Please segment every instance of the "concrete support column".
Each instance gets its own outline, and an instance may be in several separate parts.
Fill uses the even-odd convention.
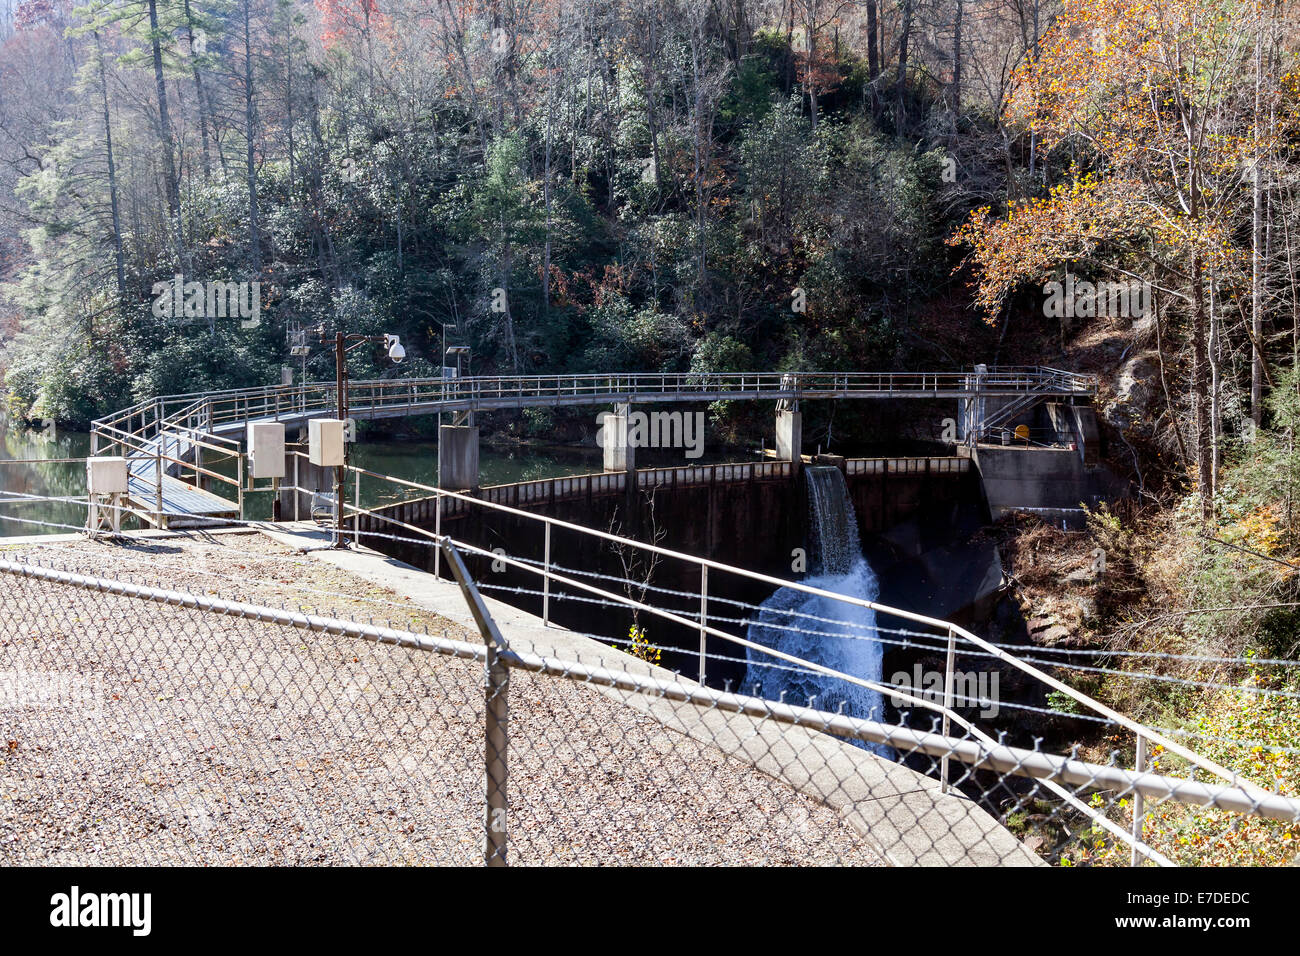
[[[602,428],[603,464],[605,472],[634,472],[636,468],[635,449],[629,440],[629,423],[631,412],[631,403],[617,403],[613,412],[604,416]]]
[[[477,426],[463,425],[441,425],[439,429],[438,456],[438,488],[459,491],[476,489],[479,485],[479,430]]]
[[[796,410],[778,409],[776,413],[776,449],[777,459],[799,463],[802,444],[802,419],[801,412]]]

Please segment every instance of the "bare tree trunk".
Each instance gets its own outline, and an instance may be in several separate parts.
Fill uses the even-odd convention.
[[[293,63],[292,56],[293,44],[295,36],[292,23],[291,15],[287,31],[286,52],[286,120],[287,144],[289,167],[289,192],[292,197],[296,181],[293,98]]]
[[[805,83],[809,99],[811,130],[816,130],[818,118],[818,106],[816,72],[818,13],[816,0],[805,0],[804,8],[808,15],[804,23],[806,50]]]
[[[695,24],[692,24],[690,41],[694,90],[694,103],[692,112],[695,197],[698,240],[698,280],[700,288],[703,289],[706,276],[705,215],[704,209],[703,166],[703,149],[701,141],[703,133],[702,101],[703,97],[702,82],[702,66],[700,61],[699,38]]]
[[[101,37],[98,31],[93,31],[101,91],[108,179],[116,265],[116,277],[119,301],[124,302],[126,298],[125,279],[125,264],[116,175],[116,167],[113,148],[111,116],[107,94],[106,75]]]
[[[182,229],[178,179],[176,169],[172,126],[169,112],[160,43],[160,31],[157,10],[157,0],[146,0],[149,14],[151,48],[159,115],[159,136],[163,162],[164,185],[173,234],[173,241],[179,269],[188,272]]]
[[[905,116],[905,89],[908,61],[910,36],[912,25],[912,0],[902,0],[902,19],[898,41],[898,60],[895,87],[895,134],[902,135]]]
[[[1220,438],[1222,431],[1221,389],[1222,385],[1220,320],[1219,315],[1217,289],[1217,270],[1212,266],[1210,272],[1209,297],[1209,338],[1207,346],[1210,374],[1210,420],[1211,474],[1216,486],[1212,486],[1212,496],[1217,493],[1217,477],[1220,466]]]
[[[1259,127],[1261,110],[1263,53],[1262,23],[1256,33],[1255,52],[1254,128],[1255,147],[1253,157],[1252,186],[1252,319],[1251,399],[1250,410],[1252,420],[1256,426],[1260,426],[1262,415],[1263,370],[1265,360],[1263,350],[1262,241],[1263,205]]]
[[[189,0],[183,0],[184,25],[187,37],[191,70],[196,89],[197,103],[202,149],[202,166],[205,181],[211,178],[208,117],[202,77],[195,47],[194,22]]]
[[[956,131],[956,118],[960,115],[961,109],[962,75],[962,32],[964,5],[963,0],[956,0],[955,8],[953,54],[952,95],[952,105],[954,120],[954,134]]]
[[[251,49],[251,5],[254,0],[244,0],[243,10],[245,67],[244,71],[247,178],[248,189],[250,258],[254,272],[260,273],[262,262],[261,258],[256,155],[256,112],[253,79],[253,63]]]
[[[868,69],[870,92],[870,99],[873,116],[877,114],[879,105],[878,91],[876,84],[880,74],[880,51],[878,40],[879,33],[877,0],[867,0],[866,9],[868,40]]]
[[[648,48],[643,59],[643,81],[645,88],[648,130],[651,138],[651,150],[656,190],[662,190],[660,163],[659,127],[652,62],[657,55],[658,43],[657,22],[652,12],[648,28]]]
[[[546,125],[543,186],[546,226],[543,259],[542,294],[542,310],[544,316],[549,316],[552,243],[552,151],[553,129],[553,72],[548,70],[547,77],[546,108]]]
[[[1213,471],[1212,426],[1211,421],[1209,359],[1207,344],[1207,320],[1204,283],[1204,268],[1201,254],[1195,253],[1193,260],[1192,280],[1193,288],[1192,343],[1193,353],[1192,400],[1195,425],[1199,485],[1202,519],[1207,523],[1213,520],[1215,476]]]

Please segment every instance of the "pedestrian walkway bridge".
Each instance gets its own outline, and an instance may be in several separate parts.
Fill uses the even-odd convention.
[[[1097,389],[1093,377],[1046,367],[981,368],[957,372],[848,372],[638,373],[385,379],[348,383],[348,417],[360,420],[521,408],[753,400],[774,400],[791,409],[804,399],[948,399],[963,402],[972,423],[962,434],[977,439],[986,433],[995,415],[984,414],[985,400],[990,408],[1019,410],[1046,399],[1089,401]],[[339,402],[334,383],[300,384],[181,394],[148,399],[92,423],[92,455],[124,455],[130,466],[129,503],[143,517],[173,515],[170,524],[205,523],[241,514],[244,483],[240,441],[248,423],[273,421],[299,427],[312,418],[333,416]],[[205,466],[206,461],[234,458],[237,462],[235,477]]]

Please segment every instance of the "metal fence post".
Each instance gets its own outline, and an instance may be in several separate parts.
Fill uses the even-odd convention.
[[[355,473],[355,481],[354,504],[355,509],[354,520],[354,544],[359,547],[361,543],[360,540],[360,530],[359,525],[361,513],[361,473],[358,469]]]
[[[1143,840],[1144,795],[1135,788],[1133,800],[1133,810],[1132,831],[1133,843],[1131,849],[1131,866],[1137,866],[1146,857],[1139,852],[1138,846]],[[1146,739],[1143,735],[1137,734],[1136,741],[1135,770],[1140,773],[1146,770],[1147,747]]]
[[[507,862],[507,821],[509,669],[501,654],[509,649],[470,575],[458,550],[448,541],[443,541],[440,550],[445,550],[449,567],[461,589],[485,643],[486,652],[484,674],[485,708],[485,832],[484,862],[488,866],[505,866]]]
[[[943,735],[947,736],[949,732],[950,720],[949,714],[953,705],[954,687],[955,630],[950,626],[948,630],[948,639],[945,670],[944,693],[944,712],[942,720]],[[949,757],[946,755],[941,758],[941,793],[947,793],[949,788]]]
[[[294,474],[293,485],[294,483],[294,522],[300,521],[301,487],[299,476],[299,455],[295,452],[293,456]]]
[[[165,528],[166,517],[164,518],[162,451],[159,444],[155,459],[155,501],[157,516],[157,527]]]
[[[440,543],[442,538],[442,507],[443,497],[441,491],[436,494],[435,501],[435,533]],[[434,552],[434,573],[435,577],[440,577],[440,571],[442,547],[435,547]]]
[[[698,680],[700,684],[704,684],[706,675],[707,614],[708,592],[708,565],[701,565],[701,585],[699,637],[700,641],[699,651]]]
[[[542,616],[544,626],[549,626],[550,580],[551,532],[551,522],[547,520],[544,524],[544,550],[543,573],[543,612]]]
[[[502,663],[496,645],[489,636],[486,640],[487,656],[485,663],[485,781],[486,795],[485,818],[485,865],[490,866],[505,866],[507,862],[507,768],[508,732],[509,668]]]

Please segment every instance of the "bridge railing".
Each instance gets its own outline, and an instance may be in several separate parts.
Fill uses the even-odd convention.
[[[456,541],[458,548],[540,578],[535,596],[541,600],[543,622],[550,622],[550,607],[556,585],[644,612],[699,632],[698,680],[706,682],[709,638],[780,658],[782,653],[714,626],[709,619],[719,620],[718,610],[710,608],[710,577],[716,589],[718,575],[729,575],[764,585],[773,592],[783,589],[823,599],[835,606],[864,609],[929,629],[913,635],[929,641],[929,650],[945,654],[942,705],[930,701],[921,706],[941,711],[944,734],[954,719],[976,738],[988,742],[993,739],[968,721],[953,714],[956,675],[955,664],[958,653],[990,656],[1026,675],[1039,685],[1042,692],[1066,696],[1080,712],[1133,735],[1135,765],[1139,771],[1146,767],[1148,748],[1155,746],[1226,783],[1261,798],[1270,794],[1266,789],[1240,779],[1236,773],[1171,738],[1168,734],[1135,721],[961,626],[929,616],[707,559],[476,497],[348,466],[348,471],[399,486],[432,492],[435,497],[435,531],[388,519],[394,528],[415,533],[431,547],[445,541],[441,525],[443,500],[460,502],[467,509],[479,509],[541,524],[544,539],[541,559],[519,558]],[[577,569],[563,569],[552,559],[552,538],[561,531],[573,538],[599,541],[625,555],[635,553],[649,556],[639,565],[645,575],[661,560],[681,562],[698,570],[698,590],[673,595],[699,610],[674,612],[599,587],[582,578],[593,576]],[[811,633],[835,637],[863,638],[878,642],[886,640],[877,625],[875,636],[851,633],[855,626],[849,621],[823,621],[844,630],[829,633],[813,628]],[[1132,839],[1115,831],[1112,822],[1096,821],[1134,849],[1134,861],[1149,848],[1141,846],[1136,822]],[[895,696],[899,689],[854,677],[842,677],[847,683]],[[1045,786],[1063,800],[1071,797],[1049,781]],[[440,574],[441,549],[434,547],[434,574]],[[940,776],[945,787],[949,784],[946,763]],[[358,520],[364,511],[351,507],[348,511]],[[622,558],[625,568],[639,566]]]
[[[427,413],[443,408],[506,407],[517,405],[642,399],[740,397],[802,398],[848,396],[937,396],[965,394],[976,388],[975,376],[968,372],[900,372],[792,373],[754,372],[750,373],[640,373],[466,377],[457,379],[427,378],[364,380],[349,382],[349,407],[357,416],[416,407]],[[337,406],[334,384],[321,382],[163,396],[139,403],[94,423],[135,431],[134,422],[155,426],[179,410],[200,403],[206,408],[209,426],[215,429],[252,420],[300,419],[330,412]],[[980,377],[978,386],[981,392],[1014,394],[1034,392],[1087,395],[1096,390],[1093,378],[1053,369],[1027,368],[993,369]]]
[[[595,404],[624,400],[711,400],[733,398],[764,398],[792,400],[803,398],[890,396],[935,397],[977,393],[1018,395],[1091,394],[1096,382],[1089,377],[1050,368],[993,368],[976,376],[972,372],[638,373],[365,380],[349,383],[349,413],[357,418],[484,408],[520,407],[539,404]],[[167,443],[191,445],[199,458],[204,448],[240,457],[240,444],[222,436],[251,421],[286,420],[299,422],[335,412],[338,395],[333,383],[305,383],[163,396],[141,402],[92,423],[92,455],[106,454],[116,447],[134,460],[132,472],[143,476],[143,463],[153,459],[155,511],[162,516],[163,474],[185,463],[168,453]],[[243,475],[233,481],[194,463],[194,479],[203,474],[214,482],[234,485],[242,513]]]

